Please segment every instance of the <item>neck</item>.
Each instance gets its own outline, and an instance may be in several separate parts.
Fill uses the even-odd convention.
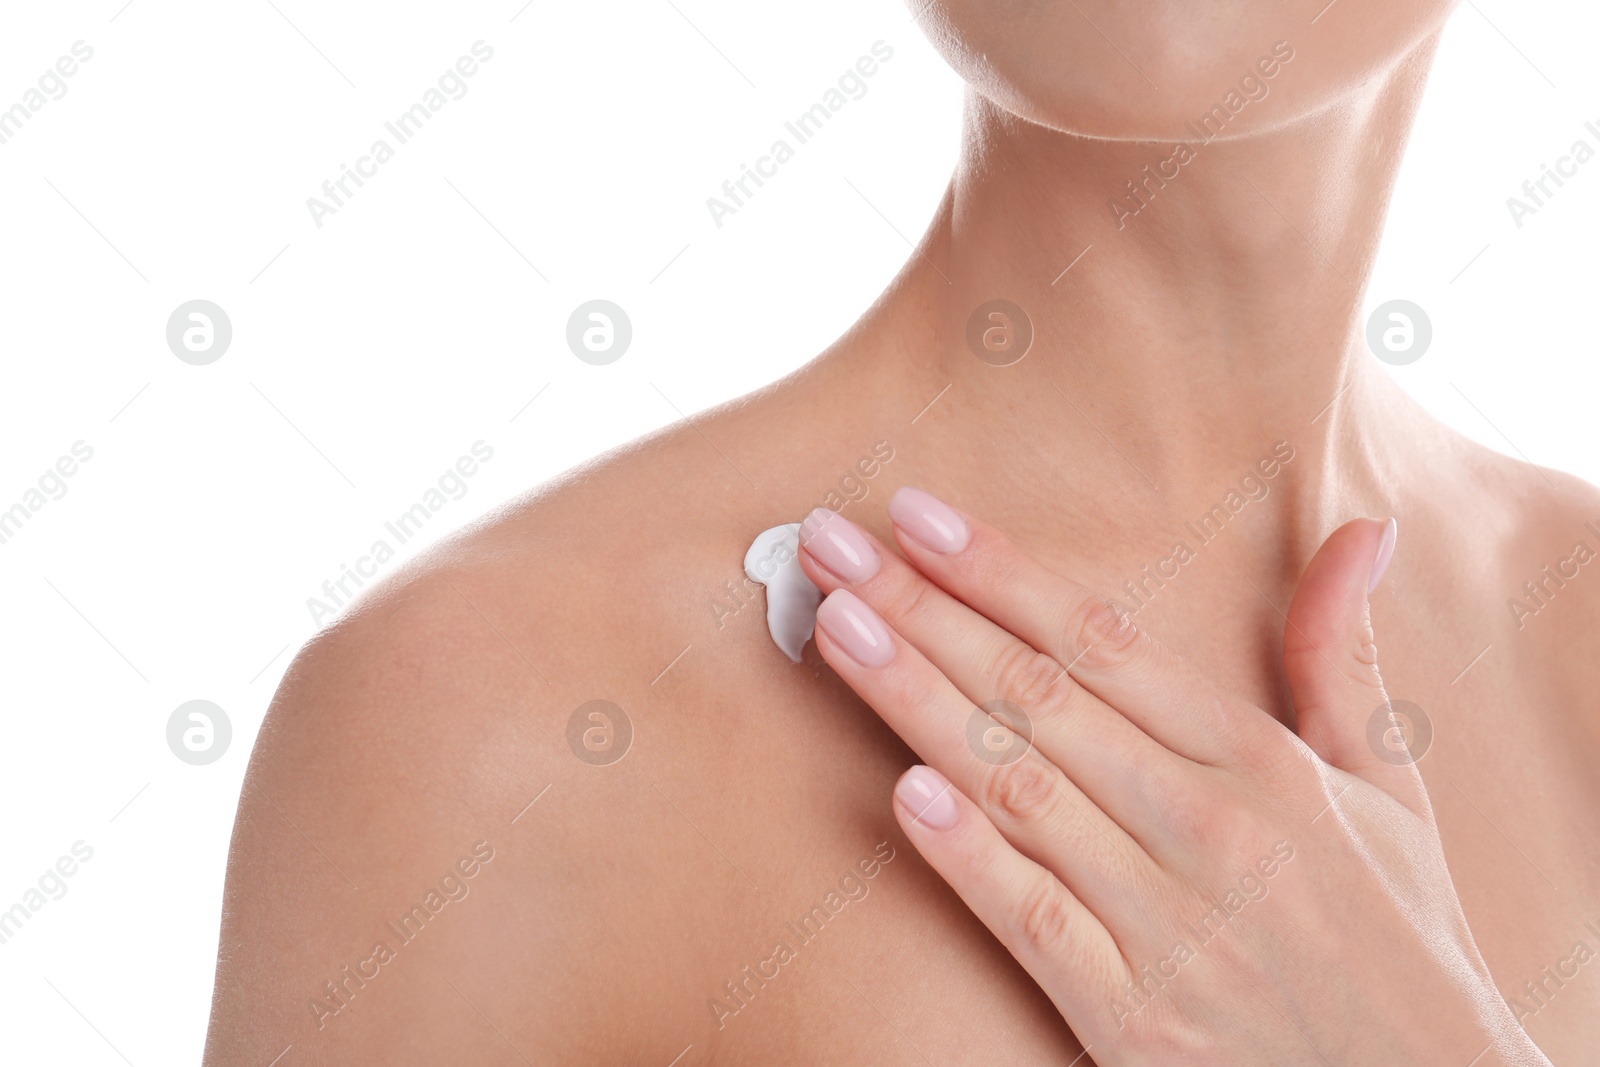
[[[932,396],[948,382],[951,388],[922,421],[944,422],[939,436],[970,434],[966,455],[990,498],[1041,484],[1046,470],[1076,489],[1097,470],[1119,485],[1114,506],[1142,497],[1160,513],[1182,515],[1215,490],[1223,474],[1243,473],[1282,440],[1306,461],[1294,464],[1283,522],[1315,530],[1330,511],[1379,495],[1363,433],[1394,408],[1393,390],[1366,350],[1359,314],[1393,182],[1436,40],[1430,39],[1388,73],[1317,113],[1280,122],[1272,93],[1248,104],[1220,137],[1188,144],[1094,140],[1024,122],[969,93],[962,158],[935,221],[903,276],[867,323],[884,325],[890,372]],[[973,310],[998,298],[1019,307],[1034,333],[1022,360],[1004,367],[1007,317],[989,320],[999,352],[982,361],[967,343]]]

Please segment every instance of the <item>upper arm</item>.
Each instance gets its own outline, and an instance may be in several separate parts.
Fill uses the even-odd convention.
[[[575,846],[587,818],[569,781],[572,771],[550,741],[563,695],[536,674],[506,640],[531,641],[511,620],[488,625],[482,579],[457,574],[414,580],[317,638],[300,653],[273,701],[248,768],[230,853],[207,1064],[268,1063],[292,1045],[292,1063],[489,1063],[573,1057],[593,1037],[564,1027],[573,1000],[585,994],[581,976],[585,865]]]

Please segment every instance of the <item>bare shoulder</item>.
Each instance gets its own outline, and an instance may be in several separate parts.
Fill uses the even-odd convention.
[[[1573,650],[1594,637],[1593,625],[1600,620],[1600,489],[1571,474],[1472,446],[1476,456],[1470,472],[1477,489],[1475,507],[1462,518],[1493,519],[1487,528],[1497,533],[1494,555],[1484,561],[1482,571],[1502,587],[1506,622],[1519,632],[1526,631],[1536,616],[1553,623],[1551,630],[1562,629]]]
[[[1526,660],[1550,685],[1551,694],[1579,712],[1573,724],[1585,728],[1590,744],[1600,743],[1600,703],[1593,696],[1600,674],[1600,566],[1600,490],[1575,476],[1525,463],[1516,463],[1504,481],[1504,499],[1515,516],[1500,565],[1500,609],[1507,642],[1525,652]]]
[[[743,406],[650,437],[575,471],[452,538],[381,585],[302,649],[274,698],[251,759],[231,849],[208,1063],[267,1062],[292,1042],[299,1062],[416,1062],[572,1061],[647,1054],[668,1062],[676,1052],[654,1014],[682,1016],[689,991],[672,977],[735,955],[727,940],[750,901],[740,861],[708,847],[725,796],[760,791],[731,739],[795,687],[789,665],[766,640],[761,599],[744,585],[739,565],[750,538],[766,525],[798,518],[814,489],[781,492],[751,482],[747,473],[787,461],[802,486],[819,480],[831,461],[801,458],[806,442],[788,440],[796,455],[774,459],[759,452],[785,435],[745,433],[741,420],[773,420],[772,406]],[[766,802],[753,795],[733,819],[760,821]],[[671,902],[670,924],[645,901]],[[826,687],[822,671],[794,668]],[[783,745],[779,731],[752,743]]]
[[[1581,703],[1600,732],[1600,710],[1587,695],[1600,678],[1600,660],[1594,655],[1600,636],[1600,489],[1575,476],[1497,452],[1441,429],[1428,449],[1416,457],[1418,473],[1408,497],[1420,505],[1422,542],[1410,548],[1427,554],[1408,570],[1424,601],[1442,614],[1449,611],[1458,618],[1438,617],[1439,626],[1463,628],[1461,648],[1469,654],[1489,644],[1520,667],[1517,674],[1548,695]],[[1402,516],[1402,546],[1406,539]]]

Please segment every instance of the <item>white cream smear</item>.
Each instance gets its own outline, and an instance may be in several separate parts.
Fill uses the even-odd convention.
[[[748,579],[766,586],[767,618],[769,632],[775,644],[795,663],[802,662],[802,648],[813,635],[817,608],[822,598],[820,591],[805,574],[799,562],[799,535],[802,524],[790,523],[765,530],[753,541],[744,558],[744,569]]]

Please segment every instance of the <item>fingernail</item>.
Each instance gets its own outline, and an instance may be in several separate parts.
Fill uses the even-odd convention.
[[[802,525],[801,544],[823,565],[848,582],[857,583],[873,577],[879,571],[880,561],[877,553],[861,530],[853,523],[832,511],[820,507],[813,510]]]
[[[888,510],[893,523],[919,544],[931,551],[941,554],[954,554],[967,546],[970,536],[967,525],[953,509],[929,493],[910,487],[902,487],[892,497]]]
[[[916,765],[903,775],[895,787],[895,794],[900,803],[915,816],[914,822],[934,830],[946,830],[954,826],[959,816],[959,809],[951,790],[951,784],[940,773],[927,766]]]
[[[1393,516],[1387,520],[1374,560],[1368,589],[1369,595],[1375,590],[1382,578],[1392,558],[1397,538],[1397,521]]]
[[[816,620],[818,626],[854,660],[865,667],[875,668],[887,665],[895,657],[895,647],[887,627],[875,612],[851,592],[841,588],[829,595],[818,608]]]

